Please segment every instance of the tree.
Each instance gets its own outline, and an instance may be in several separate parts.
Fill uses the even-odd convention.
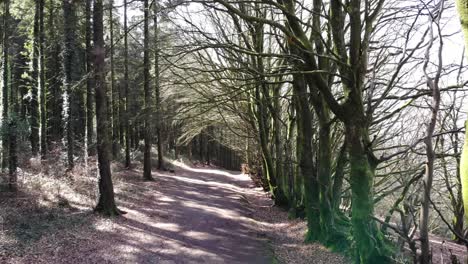
[[[32,77],[31,96],[30,109],[31,115],[30,119],[31,133],[30,137],[31,143],[31,148],[33,156],[37,155],[39,151],[39,129],[40,123],[38,99],[38,92],[40,84],[39,68],[40,56],[40,31],[41,9],[41,5],[40,1],[35,1],[34,27],[33,34],[32,69]]]
[[[466,129],[464,143],[461,156],[460,165],[460,172],[462,189],[463,199],[465,211],[465,215],[468,215],[468,129]],[[465,39],[465,49],[468,49],[468,0],[457,0],[456,2],[461,24]],[[468,122],[467,120],[464,127],[468,128]]]
[[[110,83],[111,101],[110,105],[112,124],[112,154],[115,158],[118,152],[119,129],[120,125],[119,124],[120,121],[119,116],[119,102],[117,99],[118,90],[115,84],[115,77],[114,54],[114,31],[113,8],[113,0],[109,0],[109,27],[110,49],[109,47],[110,53]]]
[[[433,138],[435,127],[437,123],[437,119],[441,98],[439,84],[442,71],[443,62],[442,61],[443,40],[439,24],[444,8],[444,1],[441,1],[439,10],[437,10],[438,15],[431,15],[429,35],[431,40],[427,48],[425,56],[425,62],[423,66],[424,73],[426,77],[428,88],[432,91],[431,118],[427,128],[427,133],[424,141],[426,148],[426,153],[427,159],[425,171],[425,175],[423,181],[424,192],[422,202],[420,220],[420,230],[421,252],[420,263],[426,264],[431,262],[431,258],[428,229],[429,227],[429,213],[431,201],[431,191],[433,183],[434,173],[435,150],[433,144]],[[437,36],[439,41],[438,46],[438,59],[437,68],[435,76],[430,76],[428,69],[428,65],[430,61],[430,54],[434,41],[434,33],[433,24],[436,24]]]
[[[149,60],[149,32],[148,28],[149,20],[149,11],[148,0],[144,0],[144,59],[143,63],[144,85],[144,110],[143,114],[144,122],[144,163],[143,178],[146,180],[152,180],[151,169],[152,169],[151,152],[151,108],[152,107],[151,92],[149,85],[150,80],[149,67],[150,69]]]
[[[124,107],[124,130],[125,152],[125,167],[129,169],[131,165],[130,154],[130,137],[129,116],[130,118],[129,111],[129,95],[128,91],[129,87],[128,64],[129,64],[128,57],[128,37],[127,14],[127,0],[124,0],[124,78],[123,82],[124,86],[124,97],[123,95],[124,105],[120,107]]]
[[[10,1],[6,0],[4,3],[3,26],[3,36],[2,40],[3,44],[3,76],[2,80],[3,90],[2,89],[3,97],[3,107],[2,111],[3,115],[2,120],[2,144],[3,148],[2,157],[2,168],[6,167],[7,163],[11,165],[11,161],[10,156],[11,152],[8,151],[9,147],[9,142],[11,135],[11,128],[9,124],[8,94],[11,87],[9,75],[10,68],[9,53],[9,41],[10,27],[9,22],[10,18],[9,9]],[[9,182],[8,186],[11,191],[16,191],[17,187],[16,168],[12,168],[12,166],[9,166]]]
[[[109,139],[109,130],[107,100],[107,95],[105,79],[105,48],[103,34],[103,5],[102,0],[94,0],[93,21],[93,37],[94,45],[93,49],[94,63],[93,67],[94,71],[95,98],[96,108],[97,132],[97,147],[99,174],[99,199],[95,211],[103,214],[107,216],[115,216],[123,213],[117,209],[115,202],[113,185],[110,167],[110,153],[111,143]]]
[[[40,108],[40,142],[41,156],[44,160],[47,152],[47,128],[48,124],[47,119],[47,113],[46,109],[47,105],[46,100],[46,88],[45,59],[45,42],[44,19],[44,7],[45,5],[44,0],[39,0],[39,33],[39,42],[38,46],[39,50],[39,74],[40,100],[39,104]]]
[[[92,36],[91,13],[91,8],[92,0],[86,0],[85,7],[85,32],[86,66],[86,76],[87,74],[86,83],[86,119],[88,155],[93,156],[95,152],[96,147],[94,145],[94,113],[93,109],[94,107],[94,103],[93,96],[94,98],[93,87],[93,78],[89,75],[93,75],[92,62],[92,51],[91,40]]]
[[[79,74],[78,59],[78,49],[76,37],[77,21],[75,12],[76,6],[76,1],[63,0],[64,26],[63,66],[64,76],[64,93],[63,108],[65,113],[64,118],[67,152],[67,166],[70,171],[74,166],[74,130],[77,117],[76,100],[75,96],[77,87],[76,86],[80,78]]]
[[[160,54],[159,56],[160,50],[159,52],[160,47],[158,35],[159,34],[158,30],[158,2],[154,0],[153,6],[154,4],[154,42],[155,46],[154,51],[155,63],[154,61],[155,73],[155,99],[156,107],[155,105],[156,111],[156,131],[157,143],[158,159],[158,163],[157,167],[159,170],[164,169],[164,162],[162,142],[161,123],[162,125],[161,114],[161,107],[160,84],[160,73],[159,60]]]
[[[49,1],[48,7],[47,24],[47,43],[45,52],[46,52],[46,68],[45,72],[47,81],[48,93],[46,105],[47,111],[47,117],[48,127],[47,132],[49,144],[53,143],[57,143],[62,140],[63,132],[63,117],[62,113],[63,107],[62,92],[62,72],[63,62],[61,55],[63,44],[63,38],[58,34],[59,28],[58,16],[56,15],[57,7],[54,1]],[[26,112],[26,107],[23,107],[24,103],[21,103],[20,117],[25,120]],[[27,92],[20,89],[20,98],[25,98]]]

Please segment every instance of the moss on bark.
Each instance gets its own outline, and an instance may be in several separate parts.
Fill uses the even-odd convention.
[[[460,165],[460,176],[462,188],[462,193],[465,211],[465,216],[468,215],[468,129],[465,136],[465,137],[463,149],[461,156]],[[468,121],[466,121],[465,124],[465,128],[468,128]]]
[[[356,263],[385,263],[389,261],[384,238],[380,231],[379,231],[373,218],[373,209],[374,211],[372,186],[374,173],[365,155],[356,155],[350,154],[351,173],[352,203],[352,233],[354,238]]]
[[[468,216],[468,129],[465,135],[465,139],[461,157],[460,164],[460,176],[462,188],[462,192],[463,200],[465,211],[465,216]],[[465,39],[465,48],[468,49],[468,0],[458,0],[456,1],[458,12],[459,12],[460,20]],[[468,127],[468,120],[465,124],[465,128]]]

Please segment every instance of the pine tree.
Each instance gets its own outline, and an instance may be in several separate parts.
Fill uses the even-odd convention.
[[[38,0],[39,8],[39,41],[38,45],[39,51],[39,78],[40,96],[40,100],[39,104],[40,108],[40,142],[41,156],[44,160],[47,152],[47,125],[46,98],[46,86],[45,63],[45,52],[44,48],[45,44],[44,19],[44,0]]]
[[[76,7],[76,2],[74,1],[63,0],[64,22],[63,66],[64,76],[64,88],[65,86],[64,95],[63,107],[65,114],[64,119],[66,134],[67,156],[67,166],[69,170],[74,168],[74,124],[77,118],[77,114],[75,92],[76,88],[75,86],[79,80],[79,73],[77,47],[76,32],[77,28]]]
[[[95,211],[103,214],[107,216],[115,216],[122,213],[117,208],[115,202],[113,185],[110,167],[110,149],[111,145],[109,137],[109,129],[107,101],[107,90],[105,80],[105,48],[103,34],[103,5],[102,0],[94,0],[93,21],[93,37],[94,45],[93,49],[94,61],[94,73],[95,95],[96,109],[97,131],[97,147],[99,174],[99,199]]]
[[[164,156],[162,144],[162,136],[161,129],[162,121],[161,108],[160,85],[160,78],[159,57],[159,53],[160,45],[158,36],[159,32],[158,25],[158,5],[157,1],[154,1],[154,35],[155,41],[154,39],[155,46],[154,50],[155,52],[154,57],[155,55],[155,90],[156,112],[156,129],[157,143],[158,159],[158,163],[157,168],[160,170],[164,169]]]
[[[149,85],[150,78],[149,69],[150,68],[149,61],[149,32],[148,28],[149,20],[149,11],[148,0],[144,0],[144,63],[143,67],[144,81],[144,163],[143,178],[146,180],[152,180],[151,169],[152,169],[151,160],[151,131],[150,127],[151,119],[150,110],[152,106],[151,99],[151,93]]]
[[[96,147],[94,145],[94,106],[93,79],[91,74],[93,73],[92,64],[92,54],[91,40],[92,36],[91,13],[91,8],[92,0],[86,0],[85,7],[85,31],[86,67],[87,80],[86,81],[86,120],[88,155],[91,156],[94,156]]]
[[[130,154],[130,138],[129,115],[129,103],[128,88],[129,84],[128,67],[128,37],[127,14],[127,0],[124,0],[124,84],[124,98],[123,96],[124,103],[124,107],[123,105],[125,117],[123,118],[124,122],[125,146],[125,167],[129,169],[131,165]]]

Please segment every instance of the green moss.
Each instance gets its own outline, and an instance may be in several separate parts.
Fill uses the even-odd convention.
[[[459,13],[462,29],[462,31],[464,32],[465,40],[465,44],[467,49],[468,47],[468,0],[456,0],[457,6],[458,11]]]
[[[352,192],[352,234],[354,242],[354,258],[356,263],[390,263],[390,259],[391,251],[387,241],[383,235],[378,229],[373,217],[374,206],[373,201],[373,184],[374,172],[365,154],[358,155],[356,154],[350,154],[351,175],[350,179]]]
[[[466,130],[466,132],[464,144],[460,162],[460,175],[461,179],[462,191],[464,205],[465,211],[465,215],[467,215],[468,211],[468,130]],[[468,120],[465,124],[465,128],[468,128]]]
[[[460,171],[462,190],[463,200],[465,212],[465,216],[468,216],[468,129],[466,132],[464,144],[461,157]],[[468,0],[457,0],[456,3],[460,18],[462,29],[464,33],[465,41],[465,46],[468,50]],[[466,129],[468,126],[468,120],[465,124]]]

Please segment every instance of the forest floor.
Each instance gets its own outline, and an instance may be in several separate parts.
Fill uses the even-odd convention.
[[[128,213],[120,217],[112,219],[103,218],[90,211],[96,200],[97,179],[95,166],[75,169],[72,173],[63,174],[63,170],[53,162],[46,164],[31,162],[29,170],[20,172],[21,192],[14,195],[0,192],[0,263],[259,263],[347,263],[343,257],[330,252],[319,244],[304,245],[303,240],[305,228],[304,221],[297,220],[293,221],[288,220],[287,213],[273,206],[271,201],[261,188],[256,188],[248,176],[233,172],[213,168],[189,167],[177,162],[174,173],[153,171],[154,182],[146,182],[141,179],[141,168],[126,170],[118,165],[112,165],[118,207]]]

